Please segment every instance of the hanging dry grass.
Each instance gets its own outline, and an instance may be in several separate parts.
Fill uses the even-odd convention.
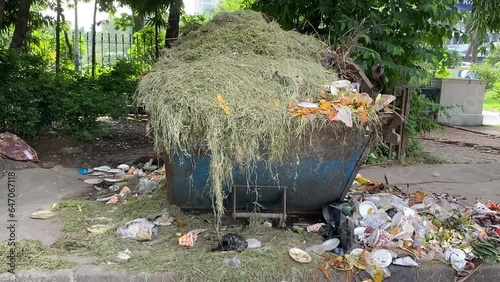
[[[165,150],[171,154],[190,155],[194,150],[202,149],[211,155],[210,172],[210,184],[214,197],[214,210],[220,218],[224,211],[223,202],[226,188],[232,183],[232,167],[236,164],[251,171],[255,162],[263,159],[270,163],[280,163],[285,157],[296,156],[296,142],[308,128],[325,125],[342,128],[342,124],[317,118],[306,122],[299,118],[292,117],[287,110],[290,101],[306,101],[318,98],[320,87],[336,80],[336,74],[321,65],[320,61],[328,51],[325,44],[313,37],[281,29],[278,24],[266,22],[260,13],[248,11],[218,13],[208,24],[178,40],[174,48],[167,50],[151,72],[141,80],[137,96],[138,102],[150,107],[152,132],[158,150]]]

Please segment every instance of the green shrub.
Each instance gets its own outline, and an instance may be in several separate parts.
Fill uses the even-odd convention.
[[[119,118],[127,114],[127,102],[130,101],[137,85],[139,75],[142,71],[139,65],[128,62],[119,62],[114,68],[107,70],[97,78],[84,77],[72,74],[53,74],[47,62],[35,55],[25,54],[7,50],[0,50],[0,84],[2,88],[0,95],[0,131],[10,131],[24,137],[31,137],[40,133],[43,129],[55,126],[62,130],[90,140],[92,133],[102,132],[97,118],[105,115],[114,118]]]

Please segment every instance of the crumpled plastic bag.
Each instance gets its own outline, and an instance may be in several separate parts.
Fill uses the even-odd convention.
[[[198,234],[191,232],[188,233],[180,237],[178,240],[180,246],[191,247],[193,247],[198,238]]]
[[[445,260],[449,262],[456,271],[459,271],[465,268],[466,264],[466,256],[465,252],[459,249],[449,249],[451,250],[447,250],[444,252],[444,256]]]
[[[240,252],[244,250],[248,247],[248,243],[244,238],[237,234],[229,233],[222,237],[222,239],[219,243],[218,247],[213,250],[218,251],[236,251]]]
[[[131,239],[135,239],[139,241],[148,241],[152,240],[154,236],[158,235],[158,230],[157,225],[144,218],[139,218],[129,222],[122,227],[117,230],[117,235],[122,238]]]
[[[333,120],[336,121],[342,121],[347,127],[351,128],[353,125],[352,116],[352,112],[350,108],[346,106],[336,106],[337,112],[337,114]]]
[[[159,181],[157,180],[143,178],[139,180],[138,187],[138,194],[141,195],[149,195],[153,193],[155,191],[159,184]]]

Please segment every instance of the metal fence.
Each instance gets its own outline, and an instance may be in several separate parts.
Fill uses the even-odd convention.
[[[97,33],[95,39],[96,56],[95,60],[97,65],[106,66],[112,66],[119,60],[125,59],[134,61],[138,61],[145,64],[152,64],[156,58],[156,40],[154,35],[146,34],[139,35],[125,34]],[[80,35],[79,48],[79,63],[80,69],[84,71],[90,69],[92,65],[92,34],[88,32]],[[74,34],[69,34],[70,38],[74,38]]]

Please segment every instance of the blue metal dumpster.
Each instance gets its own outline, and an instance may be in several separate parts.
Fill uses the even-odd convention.
[[[237,189],[237,209],[248,208],[249,203],[256,201],[267,210],[282,210],[282,191],[272,187],[280,187],[287,190],[286,201],[286,209],[290,211],[305,212],[320,210],[326,202],[339,200],[344,198],[366,158],[376,138],[375,130],[355,129],[344,127],[340,131],[337,124],[336,128],[324,128],[314,133],[307,134],[299,145],[300,152],[290,157],[288,161],[274,168],[272,175],[265,162],[258,163],[255,169],[255,174],[248,178],[236,165],[233,171],[234,185],[246,186],[250,189]],[[212,201],[210,190],[209,170],[210,156],[200,154],[191,158],[173,156],[169,159],[166,155],[164,156],[167,176],[167,195],[169,202],[187,209],[212,209]],[[233,207],[232,197],[228,197],[225,204],[228,209]],[[229,195],[232,187],[226,187]],[[277,176],[279,183],[277,183],[274,176]]]

